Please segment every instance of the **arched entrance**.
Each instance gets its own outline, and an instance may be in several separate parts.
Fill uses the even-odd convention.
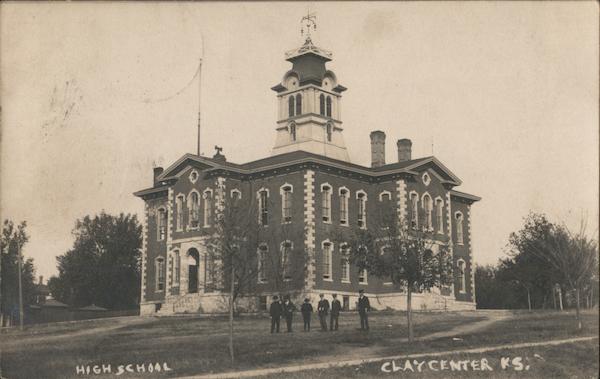
[[[199,253],[195,248],[190,248],[187,253],[188,275],[188,293],[198,293],[198,284],[199,264],[200,260]]]

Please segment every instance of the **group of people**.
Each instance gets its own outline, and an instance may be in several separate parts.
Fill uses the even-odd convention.
[[[282,317],[286,320],[287,328],[287,333],[292,332],[293,314],[298,310],[287,295],[282,303],[278,296],[274,296],[269,310],[271,318],[271,333],[280,332],[280,321]],[[317,306],[317,313],[320,321],[321,331],[328,331],[327,318],[329,315],[329,331],[338,331],[338,320],[342,305],[337,298],[337,294],[333,293],[331,304],[325,299],[323,294],[319,295],[320,299]],[[357,308],[360,318],[360,330],[369,331],[368,314],[371,310],[368,297],[364,295],[364,291],[359,289],[359,296],[357,304]],[[300,308],[303,319],[305,332],[310,331],[311,323],[311,317],[314,310],[309,298],[306,298]]]

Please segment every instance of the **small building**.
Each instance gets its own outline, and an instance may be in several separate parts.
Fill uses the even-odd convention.
[[[144,200],[141,314],[184,312],[219,312],[224,310],[223,295],[210,289],[214,276],[204,242],[207,234],[212,232],[212,216],[234,199],[256,209],[260,224],[271,236],[258,247],[256,255],[257,279],[257,296],[244,299],[247,310],[264,309],[271,294],[292,293],[296,299],[308,297],[315,301],[319,292],[329,296],[337,292],[346,309],[354,308],[358,290],[363,289],[376,309],[406,309],[406,294],[390,282],[373,277],[351,265],[348,259],[348,246],[334,241],[333,235],[347,232],[350,227],[374,228],[381,210],[392,210],[400,220],[431,231],[434,250],[444,245],[453,253],[454,281],[452,286],[414,295],[414,309],[475,309],[474,264],[471,233],[471,206],[479,197],[455,190],[462,182],[448,167],[433,156],[413,158],[411,140],[403,138],[396,141],[397,162],[385,162],[386,134],[381,131],[370,132],[371,166],[353,164],[344,142],[344,125],[342,114],[342,95],[347,89],[326,65],[333,58],[331,53],[317,46],[308,38],[302,46],[284,54],[292,66],[273,89],[279,115],[274,125],[275,139],[272,156],[241,164],[229,162],[219,151],[211,158],[188,153],[165,169],[155,167],[153,185],[134,194]],[[266,264],[289,250],[294,251],[284,269],[284,287],[275,284],[273,269]],[[281,233],[281,225],[286,225],[286,234]],[[256,136],[264,140],[270,136]]]

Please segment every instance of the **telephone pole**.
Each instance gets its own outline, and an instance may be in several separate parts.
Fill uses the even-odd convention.
[[[19,319],[20,329],[22,332],[23,328],[23,320],[24,316],[23,307],[22,284],[22,260],[21,249],[21,245],[17,240],[18,269],[18,277],[19,299]]]

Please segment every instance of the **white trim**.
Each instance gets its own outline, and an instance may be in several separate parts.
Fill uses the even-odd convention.
[[[282,272],[283,280],[286,281],[291,281],[292,277],[291,278],[291,273],[292,269],[290,262],[290,257],[288,256],[285,257],[288,260],[287,265],[285,264],[284,259],[284,244],[289,243],[289,247],[290,251],[287,251],[287,254],[291,254],[293,250],[293,241],[287,240],[285,240],[280,243],[280,250],[282,261]],[[290,276],[286,278],[285,274],[286,270],[285,271],[286,266],[290,267],[289,268],[289,272]]]
[[[188,177],[191,183],[194,184],[197,182],[200,176],[199,172],[195,169],[193,169],[190,173]],[[194,173],[195,175],[195,179],[193,179]]]
[[[464,216],[462,212],[457,210],[454,214],[456,222],[457,222],[456,227],[456,241],[458,245],[464,245]],[[460,234],[459,233],[459,226],[460,228]]]
[[[321,193],[322,195],[320,209],[321,207],[321,219],[324,223],[331,224],[332,222],[332,198],[333,188],[328,182],[321,184],[320,189],[321,189]],[[322,214],[324,209],[323,206],[324,193],[326,193],[328,198],[327,197],[328,206],[329,204],[327,215]],[[327,220],[322,219],[326,216],[327,216]],[[329,190],[325,190],[325,187],[329,188],[327,189]]]
[[[287,182],[280,186],[279,192],[281,197],[281,220],[283,224],[288,224],[292,222],[292,209],[293,195],[292,197],[293,191],[293,185],[289,184]],[[289,216],[288,214],[289,219],[287,220],[286,221],[285,208],[285,195],[286,191],[284,191],[285,187],[290,189],[289,193],[290,199]]]
[[[459,258],[456,263],[457,268],[460,270],[461,268],[461,262],[464,266],[461,272],[461,279],[459,287],[459,293],[464,294],[466,294],[466,270],[467,266],[465,260],[461,258]]]
[[[267,212],[266,211],[267,217],[267,223],[265,224],[262,223],[262,218],[263,208],[261,205],[261,193],[266,192],[266,194],[267,200],[270,196],[270,190],[264,187],[261,187],[260,189],[256,191],[257,202],[258,210],[258,224],[265,227],[268,226],[268,208],[267,204],[264,204]]]
[[[392,195],[390,191],[385,190],[381,192],[380,192],[378,196],[379,201],[382,202],[383,200],[383,196],[388,195],[391,202],[392,198]]]
[[[427,188],[431,182],[431,176],[427,173],[429,172],[424,172],[421,177],[423,183]]]
[[[368,199],[368,196],[366,192],[364,190],[360,189],[361,190],[356,191],[356,199],[360,198],[359,197],[359,195],[363,194],[364,196],[365,201],[369,200]]]
[[[367,206],[368,196],[367,194],[363,189],[356,191],[356,198],[359,202],[362,198],[363,204],[363,216],[362,220],[358,218],[359,215],[360,217],[360,208],[358,204],[357,203],[357,223],[359,222],[358,221],[362,221],[362,225],[358,226],[362,229],[366,229],[367,227]]]
[[[338,189],[338,193],[340,201],[340,225],[345,226],[349,226],[350,223],[349,218],[349,201],[348,201],[351,196],[351,192],[347,187],[343,186]],[[345,219],[342,219],[342,209],[345,208]],[[346,195],[343,194],[342,191],[346,191]],[[344,206],[343,208],[342,206],[342,201]]]

